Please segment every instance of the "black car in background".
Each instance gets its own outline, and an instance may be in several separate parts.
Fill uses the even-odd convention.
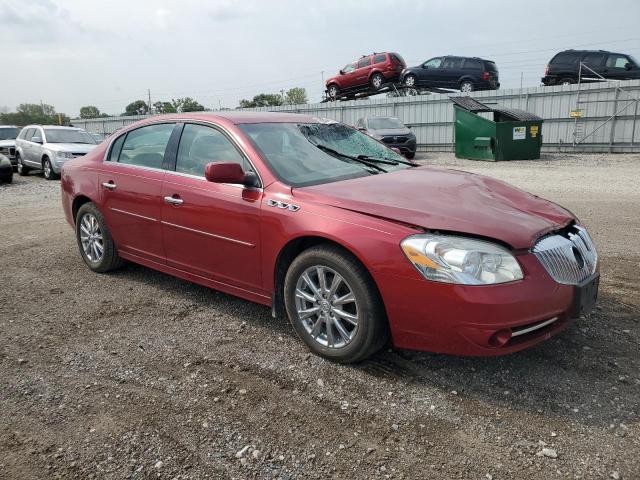
[[[372,116],[368,116],[359,119],[355,125],[357,129],[382,142],[391,148],[396,148],[407,158],[412,159],[415,157],[416,149],[416,135],[398,119],[393,117]]]
[[[547,86],[554,85],[568,85],[578,82],[580,71],[580,62],[588,68],[582,68],[582,82],[597,81],[598,77],[594,72],[607,79],[625,80],[640,79],[640,65],[631,55],[600,50],[566,50],[555,55],[546,67],[545,75],[542,79],[542,83]]]
[[[457,89],[463,92],[469,92],[479,90],[496,90],[500,87],[498,70],[495,63],[489,60],[473,57],[444,56],[430,59],[419,66],[409,67],[402,71],[400,79],[405,86],[412,88],[426,87],[431,88]]]

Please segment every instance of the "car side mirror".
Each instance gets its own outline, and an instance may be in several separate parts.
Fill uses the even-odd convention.
[[[205,178],[209,181],[215,183],[221,183],[238,184],[250,187],[257,187],[259,184],[259,180],[256,174],[252,172],[245,173],[242,168],[241,165],[235,162],[210,162],[205,167]]]
[[[407,126],[408,129],[412,129],[412,126],[408,125]]]
[[[42,138],[38,136],[35,136],[31,138],[31,141],[35,143],[41,144],[43,143]]]
[[[340,75],[344,75],[345,71],[344,73],[344,70],[341,69],[339,72]]]
[[[630,71],[628,70],[632,70],[633,66],[631,63],[627,62],[625,65],[625,70]]]

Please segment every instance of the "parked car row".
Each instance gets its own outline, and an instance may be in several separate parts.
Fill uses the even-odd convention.
[[[478,90],[497,90],[500,86],[498,69],[494,61],[476,57],[448,56],[434,57],[414,67],[407,67],[403,58],[398,53],[382,52],[363,56],[359,59],[348,64],[340,70],[339,74],[326,80],[325,84],[327,96],[331,99],[350,97],[363,92],[375,93],[390,84],[410,88],[445,89],[459,90],[466,93]],[[640,79],[640,64],[630,55],[600,50],[568,50],[559,53],[552,58],[547,67],[541,82],[545,85],[564,85],[578,82],[581,63],[587,67],[582,69],[582,81],[589,82],[600,76],[606,79],[627,80]]]
[[[31,169],[42,170],[45,178],[51,180],[58,178],[62,167],[66,161],[84,155],[96,147],[98,142],[93,137],[83,129],[72,127],[41,125],[29,125],[18,131],[17,127],[0,127],[0,134],[4,130],[11,130],[11,134],[5,134],[14,138],[5,139],[6,145],[0,144],[0,153],[8,157],[21,176],[27,175]],[[9,150],[8,156],[3,149]]]

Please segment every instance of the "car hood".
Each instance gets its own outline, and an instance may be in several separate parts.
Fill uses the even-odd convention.
[[[413,135],[412,131],[407,128],[402,129],[368,129],[369,133],[374,134],[380,136],[409,136]]]
[[[87,153],[94,149],[98,145],[92,144],[70,143],[47,143],[46,148],[52,151],[68,152],[75,153]]]
[[[432,167],[417,167],[379,175],[374,175],[338,182],[294,189],[295,196],[340,208],[432,230],[456,232],[495,239],[508,244],[515,249],[530,248],[541,235],[560,228],[575,220],[574,216],[564,208],[495,179],[466,172]]]
[[[15,139],[10,139],[6,140],[0,140],[0,147],[11,147],[15,146]]]

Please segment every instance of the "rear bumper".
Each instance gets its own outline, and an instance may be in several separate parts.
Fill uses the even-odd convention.
[[[554,75],[548,75],[541,78],[541,81],[543,85],[548,86],[556,85],[558,80],[558,78]]]
[[[401,348],[470,356],[493,356],[511,353],[530,347],[547,339],[566,328],[574,312],[575,287],[559,284],[552,279],[532,254],[518,256],[526,276],[523,280],[506,284],[490,286],[464,286],[430,282],[423,279],[400,277],[387,273],[375,276],[387,310],[394,346]]]

